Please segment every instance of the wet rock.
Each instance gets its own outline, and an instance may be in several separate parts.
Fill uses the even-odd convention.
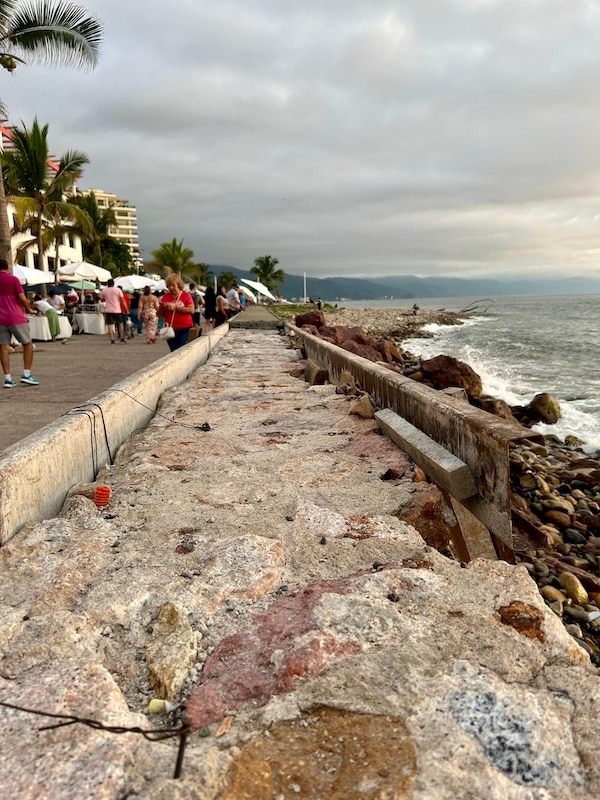
[[[482,390],[481,378],[470,366],[450,356],[440,355],[422,362],[421,367],[423,374],[441,388],[455,386],[465,389],[470,397],[477,398],[481,396]]]

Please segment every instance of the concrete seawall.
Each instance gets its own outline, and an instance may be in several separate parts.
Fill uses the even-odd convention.
[[[165,390],[183,383],[198,367],[206,363],[213,348],[228,332],[229,326],[225,324],[177,351],[168,355],[137,372],[4,451],[0,460],[0,546],[10,540],[24,525],[55,516],[59,511],[70,488],[80,482],[92,481],[101,467],[111,462],[115,452],[135,431],[146,426],[155,413],[161,395]]]

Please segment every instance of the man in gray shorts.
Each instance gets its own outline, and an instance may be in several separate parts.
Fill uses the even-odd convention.
[[[12,336],[23,345],[23,359],[24,369],[20,382],[29,385],[38,385],[39,381],[31,374],[31,369],[33,357],[33,345],[31,339],[29,325],[25,312],[36,314],[35,309],[30,306],[19,280],[9,272],[9,266],[5,259],[0,259],[0,361],[4,375],[4,388],[12,388],[16,386],[16,382],[12,377],[10,371],[10,347]]]

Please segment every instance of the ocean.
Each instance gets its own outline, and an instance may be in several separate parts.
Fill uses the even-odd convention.
[[[539,392],[549,392],[560,401],[562,416],[556,425],[536,425],[534,429],[544,434],[555,434],[562,439],[568,435],[574,435],[582,441],[584,451],[595,455],[600,447],[600,294],[585,295],[523,296],[483,298],[435,298],[368,301],[344,301],[346,308],[411,308],[414,302],[422,308],[441,309],[458,312],[476,303],[476,311],[460,326],[427,325],[425,329],[435,337],[406,340],[403,347],[413,354],[428,358],[440,354],[451,355],[470,365],[481,376],[484,393],[504,400],[511,405],[525,405]]]

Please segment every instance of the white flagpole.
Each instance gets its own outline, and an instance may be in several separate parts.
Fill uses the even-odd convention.
[[[305,304],[307,301],[307,295],[306,276],[306,272],[304,272],[304,295],[303,300]]]

